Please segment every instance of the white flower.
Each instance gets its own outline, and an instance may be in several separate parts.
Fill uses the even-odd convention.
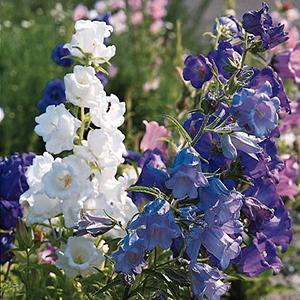
[[[38,124],[35,128],[35,132],[40,136],[42,136],[44,141],[46,144],[45,146],[47,151],[52,153],[57,154],[65,150],[69,150],[73,149],[73,141],[76,135],[77,129],[81,126],[81,122],[77,119],[67,110],[63,104],[57,106],[52,105],[47,107],[46,112],[39,116],[34,119]]]
[[[115,46],[106,46],[104,43],[104,39],[109,37],[113,30],[112,26],[108,25],[104,22],[85,20],[81,20],[76,22],[75,27],[75,32],[72,37],[71,42],[64,46],[70,51],[73,56],[83,57],[83,53],[91,55],[91,61],[100,64],[110,60],[115,54],[116,49]]]
[[[113,94],[109,95],[111,96],[107,96],[96,103],[96,105],[92,107],[90,111],[91,117],[92,122],[97,126],[102,128],[106,128],[108,130],[117,128],[123,124],[124,120],[124,116],[126,108],[125,107],[125,103],[119,101],[118,97]]]
[[[0,107],[0,124],[1,122],[4,118],[5,114],[3,109]]]
[[[87,138],[87,141],[82,141],[82,145],[74,147],[74,152],[77,156],[95,163],[102,169],[106,168],[115,167],[124,161],[123,156],[126,150],[124,143],[123,145],[124,135],[118,130],[108,131],[104,129],[97,129],[89,131]]]
[[[74,199],[79,200],[79,194],[82,194],[84,192],[87,185],[89,183],[90,169],[86,163],[72,154],[58,162],[54,162],[50,171],[45,174],[42,179],[44,185],[44,189],[47,195],[51,198],[58,198],[63,200]]]
[[[78,275],[84,276],[94,271],[94,266],[98,266],[100,264],[104,261],[104,257],[100,251],[96,247],[92,241],[86,238],[82,237],[69,237],[65,248],[61,250],[57,251],[58,259],[56,263],[57,266],[63,269],[68,277],[74,277]]]
[[[57,215],[61,212],[61,200],[57,199],[58,198],[53,199],[48,197],[45,193],[38,193],[34,194],[34,193],[27,198],[26,199],[27,204],[28,202],[29,207],[28,216],[27,214],[26,222],[29,224],[37,223],[41,223],[46,221],[51,218],[55,217]]]
[[[73,104],[82,107],[91,107],[95,100],[101,102],[102,97],[105,97],[105,93],[103,90],[103,86],[99,79],[95,76],[95,72],[94,68],[90,67],[86,67],[78,65],[75,65],[72,73],[66,74],[64,78],[66,98]]]

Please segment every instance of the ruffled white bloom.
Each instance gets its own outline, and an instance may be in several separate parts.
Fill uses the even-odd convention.
[[[89,161],[99,164],[98,165],[101,169],[115,167],[120,164],[124,161],[123,155],[126,150],[124,143],[123,145],[124,135],[118,130],[108,131],[104,129],[97,129],[89,131],[86,141],[82,141],[82,145],[74,147],[74,152],[77,156]]]
[[[63,200],[74,199],[78,199],[78,197],[85,189],[88,183],[89,183],[90,169],[86,163],[72,154],[58,162],[54,162],[51,169],[43,176],[42,180],[44,184],[44,188],[45,192],[49,197],[54,198],[58,198]]]
[[[113,30],[112,26],[108,25],[104,22],[85,20],[81,20],[76,22],[75,27],[75,32],[72,37],[71,42],[65,45],[65,48],[69,49],[71,55],[76,56],[81,58],[85,54],[89,54],[91,57],[91,61],[100,64],[110,60],[115,54],[116,50],[115,46],[106,46],[104,43],[104,39],[109,37]]]
[[[46,112],[39,116],[34,119],[38,123],[34,130],[38,135],[43,137],[43,139],[46,144],[45,146],[47,151],[52,153],[57,154],[65,150],[69,150],[73,149],[73,142],[76,135],[77,129],[81,126],[81,122],[77,119],[67,110],[63,104],[57,106],[52,105],[47,107]]]
[[[64,78],[66,98],[68,100],[73,104],[82,107],[91,107],[95,101],[100,103],[105,96],[105,92],[103,90],[103,86],[99,79],[95,76],[95,72],[94,68],[90,67],[86,67],[78,65],[75,65],[72,73],[66,74]]]
[[[94,266],[98,266],[100,264],[104,261],[104,257],[102,253],[98,250],[92,241],[86,238],[82,237],[69,237],[66,246],[61,250],[57,251],[58,260],[55,265],[63,269],[68,277],[74,277],[78,275],[84,276],[90,273],[94,272]]]
[[[123,124],[124,120],[124,115],[126,110],[124,102],[120,102],[117,96],[112,94],[109,96],[107,96],[96,103],[95,102],[95,106],[91,107],[90,113],[92,122],[97,126],[108,130],[115,129],[119,127]]]

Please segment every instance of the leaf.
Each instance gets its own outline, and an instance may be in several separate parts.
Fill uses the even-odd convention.
[[[191,137],[189,135],[185,129],[183,127],[178,121],[177,119],[169,115],[167,115],[163,114],[163,118],[164,117],[167,119],[178,129],[179,133],[183,136],[187,143],[191,143],[192,141]]]
[[[140,192],[149,194],[154,196],[158,198],[160,198],[162,197],[166,199],[168,197],[158,189],[156,188],[151,188],[143,186],[132,186],[127,189],[127,191]]]
[[[165,268],[164,271],[167,276],[173,281],[179,285],[185,286],[189,286],[190,285],[190,281],[188,277],[187,272],[186,272],[182,270],[177,270],[170,268]]]
[[[119,275],[115,277],[112,281],[108,283],[102,288],[96,292],[95,292],[93,296],[97,295],[98,294],[102,294],[115,286],[122,283],[122,280],[120,276]]]

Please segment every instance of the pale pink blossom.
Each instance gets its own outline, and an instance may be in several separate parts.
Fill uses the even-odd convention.
[[[113,26],[115,33],[119,34],[125,32],[127,29],[126,20],[127,18],[125,13],[123,10],[119,10],[118,12],[112,15],[111,16],[109,19],[110,24]]]
[[[160,126],[156,121],[152,121],[150,122],[144,121],[144,123],[146,127],[146,131],[141,142],[140,147],[141,150],[144,151],[148,150],[152,150],[156,148],[163,152],[165,154],[167,154],[167,148],[164,141],[162,140],[165,138],[170,138],[171,136],[170,132],[164,126]]]
[[[143,13],[139,11],[134,13],[131,16],[131,21],[132,25],[138,25],[142,23],[143,21]]]
[[[124,9],[126,5],[125,6],[125,1],[123,0],[109,0],[109,5],[112,9],[117,10]]]
[[[166,14],[167,12],[166,10],[167,0],[149,0],[147,3],[147,11],[150,17],[154,20],[159,20],[163,18]]]
[[[161,78],[157,77],[152,80],[153,81],[149,81],[145,83],[144,82],[143,89],[145,92],[149,92],[149,91],[158,89],[158,88],[160,84],[160,79]]]
[[[109,75],[110,78],[114,78],[118,73],[119,70],[118,67],[117,67],[113,65],[112,65],[108,67],[108,71]]]
[[[103,14],[107,9],[107,5],[104,1],[100,0],[101,1],[97,1],[94,6],[96,11],[100,14]]]
[[[128,4],[132,11],[136,12],[137,11],[141,10],[142,5],[142,1],[140,0],[128,0]]]
[[[80,20],[86,17],[87,17],[88,13],[88,9],[85,5],[81,4],[78,4],[75,8],[72,15],[73,20],[76,21]]]
[[[164,23],[162,20],[157,20],[153,22],[150,26],[150,30],[152,33],[156,33],[160,31],[163,27]]]

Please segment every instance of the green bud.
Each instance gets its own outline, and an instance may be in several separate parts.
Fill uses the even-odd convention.
[[[17,222],[16,229],[16,238],[18,242],[19,246],[19,247],[21,250],[25,250],[32,247],[34,243],[34,236],[32,231],[30,227],[27,227],[24,221],[23,221],[20,217]]]

